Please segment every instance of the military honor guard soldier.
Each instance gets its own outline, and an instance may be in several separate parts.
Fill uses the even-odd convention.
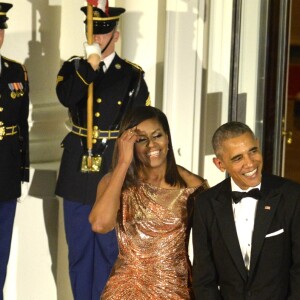
[[[5,57],[1,53],[0,58],[0,291],[0,300],[3,300],[3,290],[5,282],[10,251],[12,234],[17,202],[17,198],[21,196],[21,183],[25,181],[29,182],[29,151],[28,124],[29,100],[29,88],[27,74],[25,67],[19,63]],[[13,4],[0,2],[0,48],[2,47],[7,26],[7,12],[12,8]]]
[[[110,170],[114,145],[118,134],[118,125],[125,112],[133,106],[139,106],[150,105],[148,88],[144,80],[144,72],[140,67],[119,57],[115,50],[115,44],[118,40],[120,34],[116,27],[121,14],[125,12],[124,8],[109,7],[107,2],[101,1],[101,5],[93,8],[93,44],[84,44],[86,57],[74,56],[64,63],[58,73],[56,90],[59,101],[68,108],[70,120],[70,131],[62,142],[63,152],[56,190],[56,194],[63,198],[65,227],[69,253],[69,271],[73,295],[75,300],[98,300],[105,285],[118,254],[116,234],[114,230],[106,234],[97,234],[92,231],[88,217],[96,198],[97,185],[101,178]],[[87,170],[83,159],[87,152],[87,105],[88,91],[90,83],[93,83],[93,112],[92,116],[93,130],[93,154],[95,158],[92,171]],[[87,6],[80,9],[87,15]]]

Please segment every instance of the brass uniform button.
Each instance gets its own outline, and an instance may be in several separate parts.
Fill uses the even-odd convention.
[[[95,115],[95,117],[100,117],[100,113],[98,112],[96,112]]]
[[[94,126],[94,130],[98,130],[99,127],[98,126]]]
[[[97,142],[96,138],[95,140],[94,138],[92,141],[93,144],[96,144]]]
[[[1,112],[5,109],[3,107],[0,107],[0,112]]]
[[[96,101],[97,103],[101,103],[102,101],[101,97],[100,99],[99,97]]]
[[[122,104],[122,101],[118,101],[117,104],[120,105]]]

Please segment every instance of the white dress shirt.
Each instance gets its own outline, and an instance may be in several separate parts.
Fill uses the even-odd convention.
[[[114,52],[112,53],[103,60],[104,64],[103,69],[104,73],[106,72],[112,62],[114,58],[116,53]]]
[[[250,269],[251,250],[252,242],[252,237],[254,226],[257,203],[257,200],[251,197],[246,197],[236,204],[232,200],[232,205],[234,217],[235,224],[240,246],[245,265],[248,270]],[[255,187],[252,187],[246,190],[240,189],[234,182],[231,177],[231,183],[232,191],[247,192],[252,189],[256,188],[260,189],[261,184]]]

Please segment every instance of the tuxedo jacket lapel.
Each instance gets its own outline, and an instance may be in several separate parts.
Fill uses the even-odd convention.
[[[223,188],[220,192],[217,198],[212,201],[220,231],[222,235],[229,252],[235,264],[243,279],[247,282],[247,270],[245,267],[239,243],[236,229],[234,219],[232,207],[231,191],[230,178],[224,182]]]
[[[256,213],[254,229],[252,239],[251,257],[249,279],[250,279],[254,272],[255,267],[262,249],[263,244],[267,233],[270,226],[280,200],[280,193],[278,190],[274,190],[274,186],[272,191],[269,187],[270,182],[266,182],[262,181],[261,191],[262,193],[262,200],[258,201]]]

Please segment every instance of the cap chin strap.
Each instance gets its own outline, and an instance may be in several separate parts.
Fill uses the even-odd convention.
[[[112,35],[110,39],[104,48],[104,49],[101,50],[101,53],[104,53],[107,48],[110,44],[114,36],[115,31],[115,27],[112,32]]]

